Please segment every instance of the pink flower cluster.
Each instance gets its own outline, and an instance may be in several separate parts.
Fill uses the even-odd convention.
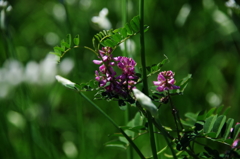
[[[179,89],[180,88],[179,86],[175,86],[174,83],[175,83],[174,74],[172,71],[163,71],[159,73],[158,76],[157,80],[159,81],[153,81],[153,84],[157,86],[157,91],[161,92],[167,90],[175,89]]]
[[[108,93],[112,93],[114,95],[121,95],[122,97],[126,97],[128,96],[128,92],[133,88],[136,83],[136,81],[138,78],[135,74],[135,70],[136,62],[131,58],[119,56],[117,57],[113,57],[112,54],[112,49],[109,47],[103,47],[102,50],[99,50],[99,56],[100,60],[93,60],[93,63],[100,65],[101,64],[100,68],[99,66],[99,71],[96,70],[95,73],[96,78],[95,79],[99,82],[99,86],[105,88]],[[117,66],[122,72],[122,74],[118,76],[115,75],[117,74],[114,70],[113,66]]]

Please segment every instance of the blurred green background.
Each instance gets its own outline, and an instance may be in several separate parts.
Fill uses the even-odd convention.
[[[118,0],[61,0],[57,1],[51,0],[27,0],[17,1],[9,0],[7,4],[0,0],[1,11],[0,58],[0,135],[1,139],[0,150],[0,158],[7,159],[54,159],[77,158],[86,159],[127,158],[126,150],[106,147],[104,144],[113,139],[109,135],[118,132],[98,111],[76,93],[63,87],[55,81],[55,75],[59,74],[77,83],[86,82],[94,78],[94,71],[99,68],[91,62],[97,57],[91,52],[82,48],[71,51],[63,58],[61,64],[56,64],[54,57],[49,54],[57,44],[70,33],[73,35],[80,34],[81,46],[92,46],[92,37],[101,30],[121,27],[123,14],[122,1]],[[239,122],[240,86],[240,49],[239,18],[225,5],[225,1],[207,0],[192,1],[188,0],[169,1],[147,0],[145,4],[145,23],[151,27],[145,35],[145,41],[147,60],[147,66],[163,61],[165,54],[170,62],[164,65],[163,70],[172,70],[175,74],[177,82],[190,73],[193,77],[183,95],[174,97],[174,103],[183,119],[186,112],[197,112],[201,110],[222,105],[232,107],[228,115]],[[94,101],[120,125],[125,125],[125,112],[120,110],[116,102]],[[134,58],[141,68],[140,55],[139,34],[127,42],[128,50],[128,55]],[[138,13],[138,0],[127,0],[127,22]],[[135,141],[146,156],[150,156],[148,137],[140,138]],[[171,125],[173,121],[169,120],[170,108],[166,105],[161,108],[161,117],[164,125]],[[135,107],[130,107],[130,117],[132,118],[137,111]],[[156,75],[148,79],[150,87],[157,76]],[[87,97],[93,99],[94,92],[86,92]],[[115,55],[121,55],[121,47],[114,52]]]

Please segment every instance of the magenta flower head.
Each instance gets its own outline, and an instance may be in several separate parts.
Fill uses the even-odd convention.
[[[230,146],[233,148],[238,148],[236,147],[240,148],[240,139],[235,139],[237,140],[234,140],[233,144]]]
[[[100,65],[101,64],[104,62],[107,62],[111,60],[112,58],[112,48],[108,47],[102,47],[102,50],[99,50],[99,55],[102,57],[98,57],[102,60],[93,60],[93,63]],[[115,65],[113,64],[115,63],[111,64],[111,65]]]
[[[129,74],[127,75],[135,74],[135,67],[137,63],[131,58],[119,56],[117,57],[115,57],[114,60],[117,61],[118,61],[118,62],[117,66],[122,70],[124,74]]]
[[[153,84],[157,86],[157,91],[161,92],[167,90],[175,89],[179,89],[180,88],[179,86],[175,86],[174,84],[175,82],[174,77],[174,73],[171,71],[163,71],[159,73],[158,76],[157,80],[159,81],[153,81]]]
[[[240,148],[240,134],[238,134],[238,136],[236,140],[234,140],[233,144],[230,146],[233,148]],[[232,127],[230,131],[232,134],[234,130]],[[238,122],[237,121],[236,125],[239,125],[240,123]]]
[[[113,57],[112,52],[112,48],[108,47],[103,47],[99,52],[98,56],[98,60],[93,60],[93,63],[100,65],[98,70],[95,71],[95,80],[99,82],[99,86],[105,88],[106,92],[112,95],[119,95],[125,98],[129,98],[129,92],[131,92],[133,88],[135,88],[136,82],[137,84],[138,77],[135,72],[135,66],[138,64],[131,58],[119,56],[117,57]],[[116,77],[117,74],[114,69],[114,66],[116,66],[121,70],[121,74],[117,76]]]

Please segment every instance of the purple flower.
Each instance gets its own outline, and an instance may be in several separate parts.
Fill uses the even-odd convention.
[[[234,140],[233,144],[231,146],[232,148],[236,148],[236,147],[240,148],[239,145],[240,147],[240,134],[238,134],[238,136],[236,140]],[[232,134],[234,130],[232,127],[230,131]],[[240,123],[238,122],[237,121],[236,125],[239,125]]]
[[[99,65],[103,63],[102,60],[93,60],[93,63]]]
[[[131,58],[124,57],[120,56],[117,57],[113,59],[116,61],[118,61],[117,65],[123,72],[124,73],[129,75],[131,74],[135,74],[135,70],[136,62]]]
[[[99,50],[99,57],[97,57],[101,60],[93,60],[93,64],[94,63],[101,66],[99,66],[99,71],[95,71],[95,78],[99,83],[99,87],[104,87],[106,91],[114,95],[119,95],[123,97],[128,97],[128,94],[134,87],[138,78],[135,74],[135,70],[136,62],[131,58],[119,56],[117,57],[113,57],[112,54],[112,49],[109,47],[103,47],[102,50]],[[116,77],[116,72],[113,70],[116,62],[116,66],[122,70],[122,74]],[[107,85],[106,86],[107,83],[111,83]]]
[[[233,144],[230,146],[233,148],[235,148],[239,146],[240,145],[239,142],[240,144],[240,139],[235,139],[237,140],[234,140]]]
[[[159,73],[158,76],[157,80],[159,81],[153,81],[153,84],[159,87],[155,88],[157,89],[157,91],[161,92],[165,90],[177,89],[181,88],[179,86],[175,86],[174,84],[175,82],[174,77],[174,73],[171,71],[163,71]]]
[[[108,47],[102,47],[102,50],[99,50],[99,53],[100,57],[98,57],[102,60],[93,60],[93,63],[98,64],[98,65],[104,63],[102,62],[107,62],[111,60],[112,60],[112,53],[111,55],[112,51],[112,48]]]

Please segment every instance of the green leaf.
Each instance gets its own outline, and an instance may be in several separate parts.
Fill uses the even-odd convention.
[[[185,116],[193,121],[196,121],[197,117],[197,114],[191,113],[192,112],[187,112],[185,115]]]
[[[70,48],[70,45],[66,42],[63,40],[61,42],[61,47],[65,52],[65,48]]]
[[[116,46],[130,38],[131,36],[135,35],[140,32],[139,31],[140,25],[139,16],[135,16],[130,22],[129,24],[125,24],[124,27],[113,30],[109,30],[109,31],[104,30],[100,32],[94,36],[92,41],[95,49],[96,50],[98,49],[99,45],[100,44],[104,46],[108,46],[114,48],[114,50]],[[149,30],[148,29],[148,26],[144,26],[145,31]],[[98,40],[99,43],[97,44],[96,40]]]
[[[107,39],[102,42],[100,43],[104,46],[106,46],[113,47],[117,45],[117,42],[114,41],[109,39]]]
[[[193,127],[195,123],[194,121],[188,119],[184,120],[180,119],[182,124],[186,126],[188,126]]]
[[[124,142],[120,141],[112,141],[105,144],[106,147],[110,147],[119,148],[126,149],[126,144]]]
[[[188,83],[192,78],[192,74],[188,74],[186,77],[181,80],[180,85],[179,83],[180,89],[176,91],[179,93],[182,92],[184,92],[184,91],[186,88],[188,84]]]
[[[128,25],[130,24],[125,24],[124,27],[126,30],[128,35],[132,35],[133,33],[133,32],[130,26]]]
[[[148,72],[148,76],[150,76],[152,74],[159,72],[164,63],[165,63],[166,59],[165,58],[162,62],[155,64],[152,65],[147,67],[146,68]]]
[[[234,140],[232,139],[227,139],[223,142],[226,143],[229,145],[233,145],[232,144]]]
[[[227,107],[223,112],[222,114],[225,115],[227,115],[231,107]]]
[[[139,132],[140,131],[141,131],[143,127],[142,128],[144,118],[143,118],[139,112],[138,111],[132,120],[128,122],[127,126],[129,127],[128,129],[124,130],[127,135],[132,137],[134,138]],[[121,141],[126,143],[127,145],[128,143],[128,142],[125,137],[119,137],[119,141],[120,139]],[[138,132],[136,132],[137,130],[138,130]]]
[[[210,137],[212,141],[213,140],[216,141],[214,139],[216,135],[216,133],[214,132],[209,132],[211,133],[206,133],[206,136]]]
[[[226,116],[225,115],[222,115],[218,116],[215,123],[214,124],[213,128],[213,132],[217,133],[216,134],[215,138],[217,138],[219,134],[220,134],[223,127],[226,121]]]
[[[80,41],[79,35],[76,35],[74,39],[74,45],[77,46],[79,45]]]
[[[213,115],[213,116],[208,117],[205,122],[204,127],[204,132],[206,133],[210,133],[213,128],[213,126],[217,118],[217,115]]]
[[[140,29],[140,21],[139,16],[135,16],[130,22],[131,28],[136,32],[138,32]]]
[[[201,110],[198,114],[197,121],[201,120],[205,120],[206,118],[206,111],[204,109],[202,112]]]
[[[131,126],[141,126],[143,123],[144,117],[138,112],[137,112],[133,120],[133,125]]]
[[[50,54],[53,54],[59,57],[61,56],[61,53],[59,52],[50,52]]]
[[[139,16],[136,16],[132,18],[134,19],[130,20],[135,23],[137,26],[137,27],[141,28],[139,27],[140,25],[140,20]]]
[[[94,46],[95,51],[98,50],[98,45],[96,41],[96,39],[95,37],[94,39],[95,35],[92,40],[93,48]]]
[[[127,129],[136,133],[138,133],[140,131],[145,129],[145,126],[137,126]]]
[[[94,34],[94,38],[96,38],[99,42],[101,40],[102,36],[99,36],[99,34],[95,35]]]
[[[208,117],[212,115],[216,109],[216,107],[212,108],[207,112],[206,117]]]
[[[120,34],[116,33],[117,34],[113,34],[110,38],[117,42],[117,43],[121,41],[122,39]]]
[[[69,46],[70,47],[66,47],[69,48],[71,47],[72,39],[71,34],[68,34],[67,37],[67,41],[66,41]]]
[[[234,130],[233,140],[235,140],[238,136],[240,132],[240,124],[236,124],[238,125],[235,125]]]
[[[145,25],[144,26],[144,32],[147,32],[149,30],[149,26]]]
[[[58,46],[55,46],[54,48],[54,52],[60,52],[60,53],[65,51],[65,50]]]
[[[220,114],[222,111],[224,107],[225,106],[218,106],[216,109],[216,114]]]
[[[123,37],[127,37],[127,29],[126,28],[122,28],[120,31],[120,32]]]
[[[229,118],[226,123],[226,127],[223,137],[225,140],[229,137],[230,130],[233,126],[234,122],[234,119],[230,118]]]

